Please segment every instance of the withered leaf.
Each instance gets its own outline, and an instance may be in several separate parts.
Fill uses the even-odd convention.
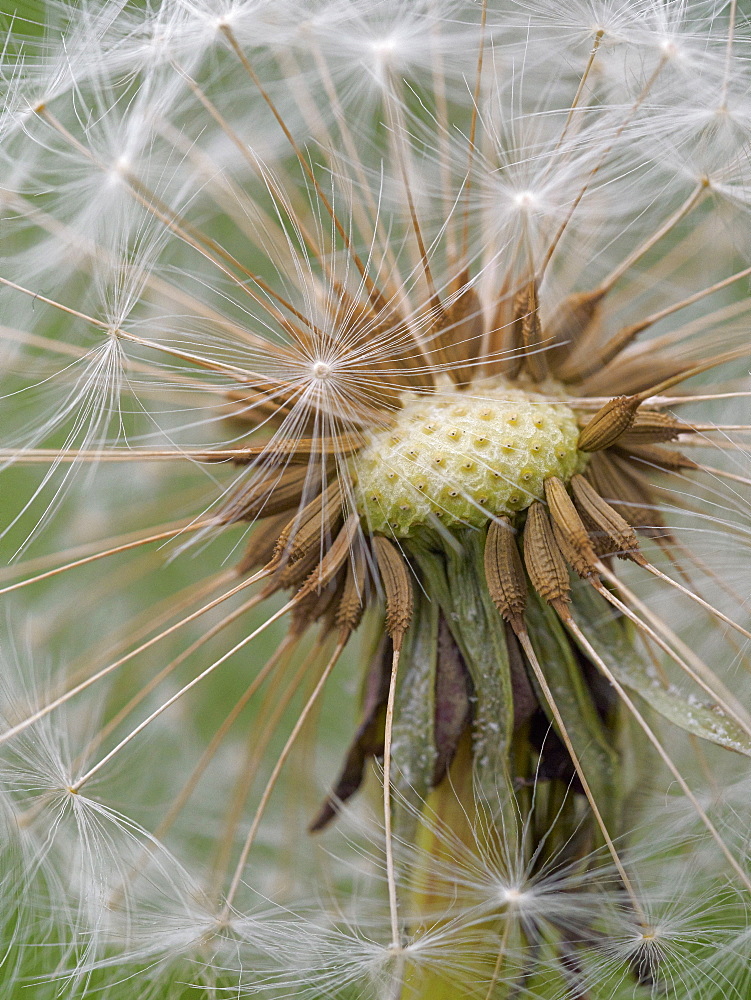
[[[386,704],[388,695],[392,654],[392,642],[385,636],[381,642],[366,675],[361,721],[346,755],[344,763],[332,790],[309,827],[310,832],[319,832],[337,815],[340,805],[348,800],[361,786],[367,759],[383,755]]]
[[[455,755],[461,736],[471,719],[471,708],[470,697],[472,686],[468,671],[443,615],[439,617],[437,659],[435,683],[435,710],[434,735],[436,754],[432,783],[436,785],[442,780]]]

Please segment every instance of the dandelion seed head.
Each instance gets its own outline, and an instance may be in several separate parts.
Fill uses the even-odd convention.
[[[49,36],[3,58],[2,162],[11,167],[0,192],[10,238],[2,252],[3,468],[11,510],[0,529],[18,561],[0,572],[0,590],[34,607],[34,639],[65,661],[43,692],[9,685],[0,748],[0,807],[20,846],[22,876],[63,944],[41,963],[52,974],[168,996],[188,982],[215,995],[414,997],[469,991],[601,996],[663,991],[688,998],[722,982],[725,948],[746,949],[743,904],[721,885],[751,886],[743,762],[751,753],[748,701],[748,299],[748,32],[734,5],[715,0],[614,0],[370,3],[365,0],[168,0],[147,6],[93,0],[50,4]],[[350,808],[367,816],[335,861]],[[362,803],[375,790],[382,815],[375,820]]]

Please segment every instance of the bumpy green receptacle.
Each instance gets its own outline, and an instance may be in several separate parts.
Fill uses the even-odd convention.
[[[449,391],[408,399],[390,429],[373,432],[355,462],[358,508],[370,532],[406,537],[435,518],[448,527],[460,524],[481,527],[491,515],[511,515],[543,497],[543,481],[553,475],[567,481],[584,467],[585,457],[576,448],[579,432],[575,414],[568,405],[499,381],[481,390]]]

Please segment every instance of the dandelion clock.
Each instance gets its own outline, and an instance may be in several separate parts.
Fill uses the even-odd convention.
[[[751,84],[748,10],[736,0],[416,0],[51,0],[5,17],[0,124],[0,259],[2,630],[0,785],[3,997],[299,997],[344,1000],[719,1000],[749,996],[751,669],[751,381]]]

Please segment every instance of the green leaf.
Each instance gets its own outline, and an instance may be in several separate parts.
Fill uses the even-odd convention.
[[[645,660],[634,626],[626,617],[618,615],[607,602],[590,587],[575,588],[573,596],[573,609],[577,623],[620,684],[645,700],[652,709],[675,725],[687,732],[723,747],[751,757],[751,738],[745,729],[716,705],[708,703],[704,700],[684,693],[672,685],[666,687],[649,662]]]
[[[617,829],[621,804],[618,755],[615,749],[615,736],[607,728],[595,705],[593,695],[585,679],[581,665],[574,655],[570,641],[554,610],[536,594],[530,591],[526,618],[531,642],[551,691],[569,737],[598,805],[606,819]],[[553,722],[552,712],[542,691],[538,690],[538,699],[549,720]]]
[[[438,649],[438,603],[430,601],[417,585],[412,623],[406,634],[400,660],[392,737],[392,753],[395,766],[393,784],[406,800],[416,805],[425,797],[432,784],[437,754],[434,733],[435,699],[435,684]],[[396,831],[405,837],[410,821],[405,810],[399,810],[400,817]]]
[[[427,592],[438,600],[471,677],[475,695],[473,730],[473,749],[477,776],[481,787],[491,790],[497,800],[498,781],[509,782],[509,756],[514,726],[511,676],[504,622],[490,599],[485,582],[483,563],[485,533],[468,529],[459,536],[460,548],[447,550],[445,557],[427,549],[416,548],[414,554],[422,572]]]

